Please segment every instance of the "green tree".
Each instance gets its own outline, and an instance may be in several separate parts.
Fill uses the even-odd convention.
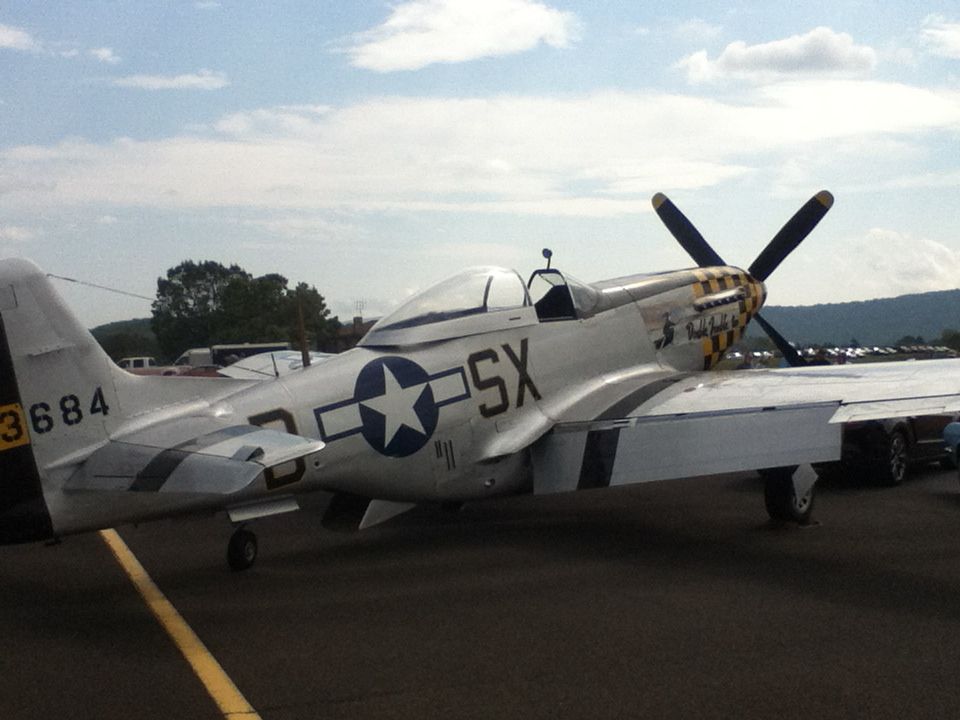
[[[323,298],[315,287],[302,283],[290,290],[287,278],[275,273],[254,277],[238,266],[226,267],[213,261],[195,262],[187,261],[167,271],[167,277],[158,279],[157,299],[153,305],[152,326],[164,353],[169,357],[174,357],[185,349],[223,343],[288,341],[299,348],[298,313],[298,297],[304,308],[304,323],[309,347],[316,349],[324,345],[339,325],[336,318],[332,318]]]
[[[174,358],[186,348],[208,346],[220,320],[224,290],[231,281],[243,278],[249,279],[250,275],[236,264],[226,267],[214,261],[195,262],[187,260],[168,270],[165,278],[158,278],[156,299],[153,303],[151,326],[156,336],[163,354],[169,358]]]
[[[309,286],[305,283],[299,283],[294,290],[288,294],[285,315],[292,324],[293,332],[291,338],[291,342],[295,347],[299,347],[298,333],[298,306],[302,305],[308,348],[319,350],[328,347],[340,325],[337,317],[330,317],[330,311],[326,306],[323,296],[313,286]]]
[[[211,337],[211,343],[265,342],[288,339],[287,325],[284,311],[288,292],[286,278],[277,274],[269,274],[257,278],[245,277],[234,278],[224,289],[220,316]]]
[[[944,329],[942,333],[941,339],[936,343],[948,347],[954,350],[960,350],[960,331],[953,329]]]

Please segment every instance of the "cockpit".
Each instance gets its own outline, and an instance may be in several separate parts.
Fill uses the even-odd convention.
[[[546,321],[580,319],[592,316],[601,302],[601,295],[596,289],[569,276],[565,276],[558,270],[549,268],[533,271],[528,284],[528,291],[532,297],[539,321]]]
[[[536,324],[540,322],[577,319],[593,315],[600,300],[599,291],[551,269],[536,270],[526,285],[516,271],[495,267],[479,267],[469,269],[445,280],[412,297],[396,310],[378,321],[358,345],[370,347],[410,345],[437,341]]]
[[[480,267],[466,270],[443,281],[414,296],[392,313],[379,320],[361,342],[362,346],[405,345],[460,337],[535,323],[536,318],[529,295],[521,277],[515,271],[494,267]]]

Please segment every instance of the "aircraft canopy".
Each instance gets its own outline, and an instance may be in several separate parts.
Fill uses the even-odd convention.
[[[379,320],[361,342],[362,346],[403,345],[465,336],[529,323],[521,321],[537,320],[525,285],[519,274],[512,270],[495,267],[479,267],[469,269],[436,284],[411,298],[392,313]]]

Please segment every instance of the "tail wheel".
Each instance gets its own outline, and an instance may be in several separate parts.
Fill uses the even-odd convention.
[[[228,545],[227,556],[228,563],[231,569],[238,572],[247,569],[253,565],[256,559],[258,551],[257,539],[254,533],[243,528],[238,528],[232,535]]]

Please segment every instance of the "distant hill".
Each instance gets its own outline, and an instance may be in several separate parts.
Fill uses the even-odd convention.
[[[894,298],[803,306],[768,306],[763,309],[763,316],[791,341],[796,343],[845,345],[855,338],[861,345],[890,345],[904,336],[920,336],[929,342],[939,338],[945,329],[960,330],[960,289],[899,296]],[[91,331],[114,359],[127,356],[151,355],[159,358],[159,346],[150,326],[150,317],[102,324]],[[759,337],[764,334],[753,322],[748,329],[748,337]]]
[[[110,323],[93,328],[91,332],[109,355],[115,360],[125,357],[136,356],[159,356],[159,345],[150,325],[150,318],[141,318]]]
[[[945,329],[960,330],[960,289],[899,296],[894,298],[842,303],[822,304],[810,306],[768,306],[762,310],[763,317],[771,323],[791,342],[803,344],[834,344],[845,345],[855,338],[861,345],[890,345],[904,336],[918,336],[929,342],[939,338]],[[748,327],[748,336],[762,336],[762,331],[754,323]]]

